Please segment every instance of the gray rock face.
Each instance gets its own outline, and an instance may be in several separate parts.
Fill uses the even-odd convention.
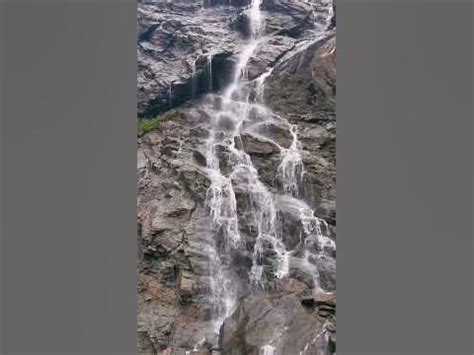
[[[193,122],[192,118],[178,114],[173,119],[163,123],[159,131],[150,132],[139,139],[138,160],[138,189],[139,249],[141,253],[139,260],[139,307],[138,330],[140,334],[147,334],[156,352],[161,353],[171,345],[179,344],[182,348],[192,349],[210,327],[208,290],[209,286],[206,248],[209,232],[209,218],[202,201],[207,187],[207,180],[203,177],[197,148],[202,142],[198,122]]]
[[[331,297],[309,296],[305,297],[306,286],[291,278],[276,284],[274,289],[264,293],[256,293],[242,300],[234,314],[223,325],[220,332],[219,345],[222,354],[237,355],[245,354],[254,355],[262,354],[271,349],[276,354],[297,354],[301,352],[306,354],[321,355],[329,354],[333,351],[335,335],[335,300]]]
[[[235,43],[239,41],[238,34],[229,30],[229,19],[234,10],[230,8],[205,8],[196,3],[165,3],[159,2],[154,5],[144,5],[138,7],[139,38],[138,43],[138,113],[142,116],[153,116],[186,101],[199,94],[222,86],[225,78],[222,74],[228,72],[224,68],[231,64],[225,61],[235,51]]]
[[[250,1],[211,0],[207,1],[142,1],[138,7],[138,114],[142,117],[151,117],[203,94],[223,87],[227,82],[242,43],[247,38],[246,27],[247,17],[244,6]],[[253,78],[259,75],[275,64],[284,54],[294,49],[296,45],[310,36],[317,25],[315,21],[324,22],[324,20],[315,17],[312,3],[303,1],[299,2],[271,0],[263,3],[267,35],[263,38],[257,54],[250,64],[249,77]],[[221,6],[228,4],[232,6]]]
[[[224,321],[217,336],[212,315],[216,306],[212,298],[209,262],[213,231],[206,198],[210,183],[206,169],[206,144],[209,134],[210,117],[202,106],[207,94],[220,91],[229,81],[242,47],[247,38],[246,0],[204,0],[158,1],[144,0],[138,4],[138,111],[140,117],[152,117],[167,111],[167,118],[157,128],[138,136],[138,217],[139,273],[138,296],[138,350],[140,354],[300,354],[327,355],[335,352],[335,251],[320,251],[321,258],[308,261],[318,266],[320,285],[328,294],[315,290],[312,275],[292,266],[286,278],[272,280],[263,290],[247,286],[256,227],[247,207],[248,201],[243,194],[236,193],[241,233],[249,243],[228,262],[233,266],[233,279],[239,284],[238,304],[234,313]],[[265,17],[265,34],[248,67],[248,79],[252,80],[272,70],[266,79],[263,95],[269,108],[296,126],[305,171],[299,193],[305,203],[326,223],[323,232],[335,241],[336,237],[335,142],[336,132],[335,109],[335,47],[334,20],[326,8],[319,10],[317,1],[264,0],[261,8]],[[281,147],[288,150],[293,142],[290,132],[277,124],[269,123],[259,127],[258,134],[243,127],[242,140],[235,143],[248,153],[262,181],[271,193],[278,193],[281,183],[275,173],[281,161]],[[291,210],[291,202],[277,196],[278,230],[286,247],[297,252],[304,228]]]
[[[306,173],[303,193],[307,202],[316,210],[319,216],[335,227],[336,171],[335,152],[336,127],[335,114],[335,82],[336,78],[335,55],[335,35],[330,34],[326,37],[309,43],[301,50],[297,50],[277,64],[271,75],[268,79],[265,92],[267,104],[274,110],[298,125],[298,132],[303,151],[303,161],[305,165]]]

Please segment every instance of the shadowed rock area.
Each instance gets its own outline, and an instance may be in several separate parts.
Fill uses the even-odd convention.
[[[141,119],[156,118],[156,124],[138,134],[137,176],[138,182],[138,354],[284,355],[289,354],[335,355],[336,339],[336,249],[336,194],[335,155],[336,123],[335,111],[336,49],[334,6],[317,1],[263,0],[259,8],[264,25],[255,50],[245,67],[245,77],[239,81],[240,88],[236,96],[247,95],[245,116],[237,135],[231,144],[219,132],[235,131],[235,112],[226,117],[226,100],[223,92],[233,81],[233,75],[252,36],[252,19],[249,14],[251,0],[161,1],[138,1],[138,112]],[[276,235],[289,256],[288,271],[278,278],[278,247],[263,238],[261,254],[255,254],[262,226],[256,215],[262,211],[252,186],[246,185],[246,173],[240,174],[233,147],[247,154],[267,195],[271,197]],[[218,143],[213,151],[219,162],[219,172],[233,184],[238,223],[236,233],[241,237],[237,249],[227,244],[225,227],[230,225],[229,221],[217,228],[209,204],[209,192],[213,184],[209,148],[211,138]],[[216,276],[214,251],[229,250],[219,255],[219,263],[226,266],[224,279],[232,281],[233,312],[216,324]],[[303,168],[296,164],[294,169],[283,170],[285,158],[293,148],[297,149]],[[262,286],[256,286],[249,281],[257,261],[262,270]],[[289,186],[285,173],[297,174],[298,186]]]

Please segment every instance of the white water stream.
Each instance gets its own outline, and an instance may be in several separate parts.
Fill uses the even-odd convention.
[[[223,322],[235,310],[240,284],[233,278],[232,261],[233,254],[244,252],[250,243],[253,249],[250,253],[251,261],[247,283],[249,287],[264,287],[269,278],[281,278],[287,276],[292,266],[314,276],[314,288],[319,290],[319,275],[314,260],[319,257],[318,252],[326,248],[335,249],[334,241],[323,235],[324,222],[314,216],[314,211],[301,199],[300,190],[304,174],[304,169],[297,127],[268,109],[264,102],[265,80],[272,72],[268,71],[253,81],[248,80],[248,65],[258,49],[264,27],[264,16],[260,9],[262,0],[252,0],[247,10],[251,36],[241,49],[230,84],[224,89],[222,95],[209,94],[202,108],[211,119],[209,136],[206,146],[206,169],[210,184],[206,198],[215,233],[208,251],[214,312],[214,330],[217,334]],[[244,151],[244,134],[269,142],[280,150],[280,163],[275,175],[280,184],[278,191],[272,191],[262,182],[249,154]],[[288,250],[277,227],[278,214],[281,210],[300,222],[302,229],[298,250]],[[292,141],[287,149],[259,132],[259,128],[266,125],[273,125],[288,131]],[[242,213],[247,216],[245,222],[251,224],[255,234],[251,237],[241,232]],[[244,211],[239,210],[239,196],[245,196],[248,208]],[[261,349],[264,355],[274,354],[274,348],[270,345]],[[269,257],[271,262],[272,267],[267,266]]]

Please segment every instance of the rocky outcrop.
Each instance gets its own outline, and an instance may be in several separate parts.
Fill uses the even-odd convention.
[[[227,84],[246,37],[246,1],[177,1],[141,1],[138,7],[138,109],[140,117],[153,117],[167,111],[167,117],[155,130],[140,133],[138,140],[138,243],[139,247],[138,322],[138,348],[140,354],[259,354],[272,349],[278,354],[306,354],[323,355],[335,353],[335,251],[317,251],[321,258],[307,259],[319,269],[319,285],[325,292],[314,289],[315,281],[311,274],[293,265],[285,279],[272,279],[264,289],[252,289],[243,280],[240,286],[236,311],[224,321],[217,336],[212,315],[216,304],[211,294],[212,283],[209,264],[213,227],[206,198],[210,183],[206,168],[206,143],[209,136],[209,114],[201,107],[205,94],[217,92]],[[264,94],[266,104],[277,114],[297,127],[298,140],[305,171],[299,193],[303,202],[327,223],[322,225],[323,233],[332,240],[336,240],[335,189],[335,36],[332,30],[323,33],[319,30],[326,16],[308,1],[266,0],[262,5],[265,16],[265,34],[255,56],[249,63],[248,78],[253,79],[267,72]],[[277,194],[281,183],[275,173],[281,161],[281,148],[289,149],[294,139],[287,128],[272,122],[250,129],[250,121],[236,144],[249,154],[262,182],[275,196],[279,223],[277,227],[285,246],[297,253],[304,227],[297,216],[301,203]],[[236,192],[241,234],[249,241],[232,260],[234,279],[245,278],[250,269],[256,229],[251,215],[245,215],[248,202],[244,194]]]
[[[201,153],[196,148],[202,144],[203,133],[191,117],[178,114],[162,124],[159,131],[150,132],[139,138],[138,160],[139,188],[138,210],[139,232],[139,248],[141,255],[139,261],[139,333],[147,334],[159,354],[172,344],[178,344],[184,348],[193,348],[201,339],[203,330],[210,326],[210,320],[206,309],[210,307],[207,298],[209,285],[206,248],[209,232],[209,218],[204,206],[203,201],[208,183],[201,171],[202,167],[200,159]]]
[[[267,292],[254,294],[242,300],[233,315],[223,325],[220,333],[219,348],[223,355],[238,355],[242,354],[257,355],[272,349],[279,354],[295,354],[302,353],[306,354],[323,355],[330,354],[335,351],[335,298],[331,296],[314,295],[314,297],[306,295],[307,287],[293,279],[288,280],[282,280]]]
[[[152,117],[180,104],[208,92],[217,90],[227,83],[242,42],[246,40],[246,14],[243,7],[249,1],[216,1],[206,2],[189,0],[187,1],[143,1],[138,7],[138,113],[140,117]],[[315,21],[324,22],[322,18],[315,18],[311,2],[296,2],[286,1],[265,1],[262,7],[265,11],[266,31],[268,35],[263,38],[257,54],[250,64],[249,74],[250,78],[256,77],[274,65],[281,57],[310,36],[315,27]],[[228,3],[233,6],[221,6]]]
[[[228,29],[228,19],[234,11],[230,8],[223,8],[218,10],[214,8],[205,8],[198,3],[191,2],[185,3],[158,2],[151,5],[138,6],[138,112],[140,116],[149,117],[154,116],[186,101],[202,93],[207,92],[222,86],[225,79],[225,74],[231,72],[224,69],[231,64],[225,60],[235,51],[235,43],[240,40],[238,34]]]
[[[277,65],[268,79],[265,92],[266,102],[274,110],[298,125],[298,135],[302,144],[303,160],[306,170],[304,188],[303,193],[307,202],[317,211],[318,216],[326,220],[331,226],[335,228],[336,176],[335,146],[336,134],[335,103],[336,87],[336,42],[334,34],[330,33],[324,38],[309,43],[302,49],[290,54]]]
[[[335,120],[336,69],[335,67],[336,45],[335,35],[330,33],[318,40],[306,43],[302,48],[290,53],[280,62],[276,65],[271,76],[267,81],[266,92],[266,102],[276,111],[292,116],[298,115],[305,121],[314,121],[318,123]],[[280,90],[283,85],[288,90]]]

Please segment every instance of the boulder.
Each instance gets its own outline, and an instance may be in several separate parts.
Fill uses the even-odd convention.
[[[330,331],[336,328],[331,314],[328,319],[320,316],[317,310],[302,304],[302,298],[282,282],[274,287],[275,289],[251,295],[241,301],[235,313],[225,321],[220,331],[219,344],[219,349],[223,355],[228,354],[245,354],[254,355],[261,354],[264,349],[273,349],[274,354],[298,354],[302,352],[306,354],[325,355]],[[297,282],[293,280],[292,284],[296,286]]]

